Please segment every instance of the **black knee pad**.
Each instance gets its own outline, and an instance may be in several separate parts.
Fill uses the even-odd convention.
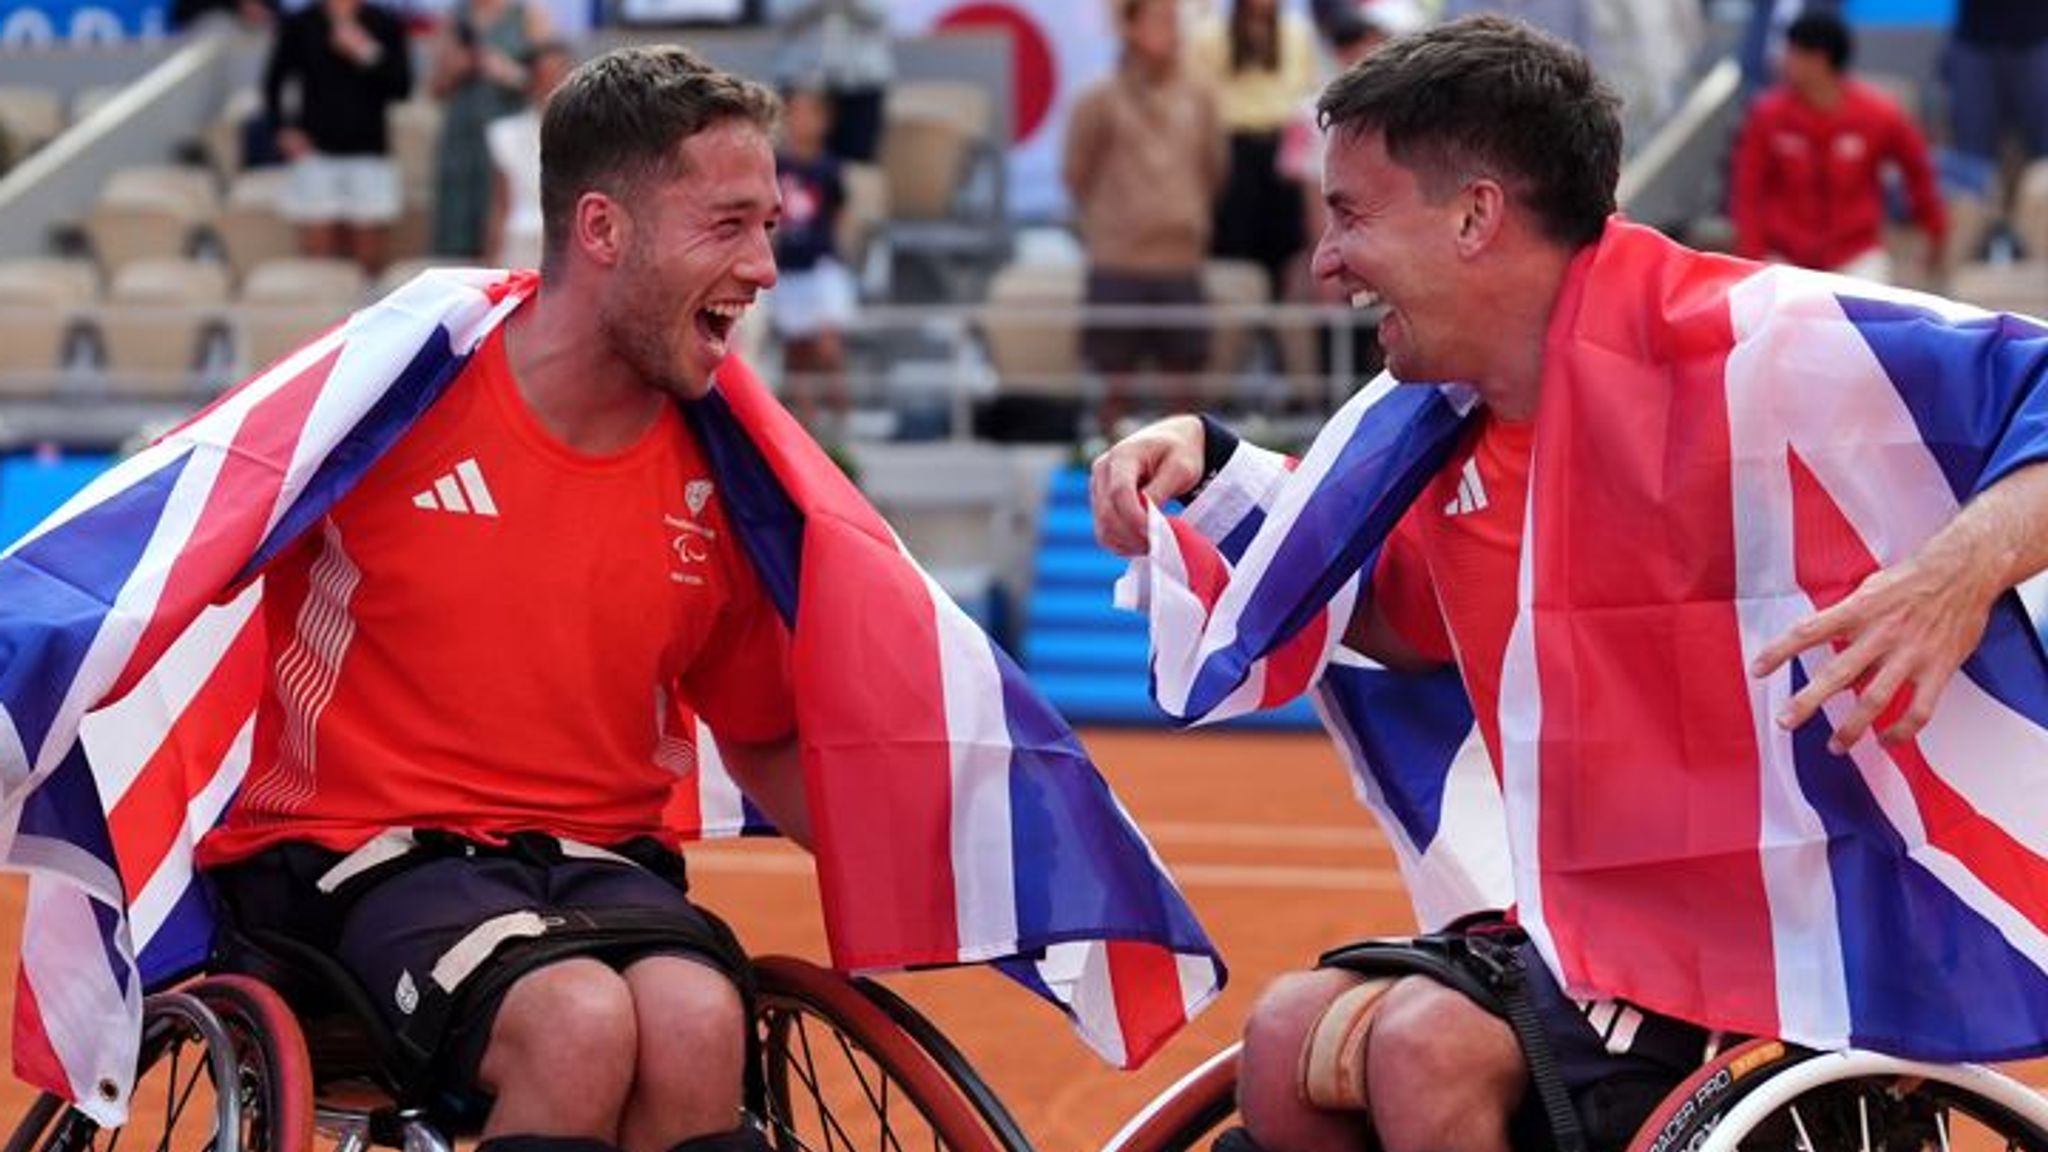
[[[512,1134],[491,1137],[480,1141],[476,1147],[476,1152],[623,1152],[617,1145],[607,1141],[587,1137]]]
[[[772,1147],[761,1129],[751,1122],[744,1122],[730,1130],[691,1138],[673,1145],[669,1152],[771,1152]]]

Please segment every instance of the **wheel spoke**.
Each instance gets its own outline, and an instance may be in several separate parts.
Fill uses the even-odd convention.
[[[1788,1111],[1798,1133],[1797,1147],[1804,1152],[1817,1152],[1800,1110],[1795,1104]]]

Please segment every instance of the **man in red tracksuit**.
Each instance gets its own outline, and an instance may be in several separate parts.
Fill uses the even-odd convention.
[[[1846,23],[1830,13],[1808,13],[1788,27],[1781,83],[1758,99],[1745,123],[1735,158],[1731,207],[1739,255],[1889,281],[1894,273],[1881,239],[1885,213],[1883,172],[1887,163],[1898,167],[1916,222],[1927,236],[1930,262],[1941,250],[1947,223],[1922,133],[1905,112],[1882,92],[1847,75],[1852,43]]]

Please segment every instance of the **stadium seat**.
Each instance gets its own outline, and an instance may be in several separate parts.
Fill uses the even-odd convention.
[[[0,84],[0,135],[6,138],[13,157],[17,160],[50,142],[62,131],[65,124],[60,96],[53,90],[34,85]]]
[[[243,283],[240,299],[244,304],[307,304],[350,309],[360,302],[367,288],[366,279],[359,266],[347,259],[298,257],[294,256],[269,260],[254,267]]]
[[[111,387],[119,394],[155,398],[191,394],[210,337],[220,326],[229,291],[229,271],[219,262],[185,259],[141,259],[122,266],[114,276],[106,303],[99,309],[97,324]]]
[[[1002,267],[991,279],[987,298],[978,327],[1004,390],[1073,396],[1081,393],[1082,376],[1078,348],[1085,270],[1080,264],[1012,264]]]
[[[232,181],[225,205],[211,226],[226,262],[238,281],[246,279],[253,269],[264,262],[296,256],[298,249],[295,227],[279,213],[277,203],[288,174],[281,168],[262,168],[243,172]]]
[[[410,282],[423,272],[431,268],[449,266],[448,260],[429,257],[414,257],[389,263],[376,278],[371,290],[371,297],[379,298]]]
[[[887,122],[880,155],[884,178],[884,185],[891,218],[901,220],[931,220],[949,217],[967,171],[972,137],[956,117],[938,113],[891,112]]]
[[[982,85],[968,82],[931,80],[900,81],[890,87],[886,115],[892,119],[899,116],[944,118],[954,121],[971,138],[988,139],[993,133],[993,107],[989,90]]]
[[[256,267],[245,281],[235,314],[239,366],[246,372],[261,369],[286,355],[311,338],[333,326],[362,303],[368,285],[358,265],[343,259],[290,258],[270,261]]]
[[[97,260],[110,277],[123,267],[138,260],[173,259],[189,254],[196,228],[210,225],[219,212],[219,198],[209,171],[194,166],[143,166],[115,171],[85,219],[84,230]]]
[[[99,295],[98,272],[88,261],[32,258],[0,261],[0,397],[40,397],[52,394],[67,363],[71,337],[83,310],[90,307]]]

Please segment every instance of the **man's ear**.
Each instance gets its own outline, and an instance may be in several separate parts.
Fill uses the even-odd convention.
[[[1460,253],[1467,256],[1477,255],[1490,245],[1501,230],[1508,205],[1508,198],[1502,186],[1493,179],[1482,177],[1470,181],[1460,194],[1462,212],[1459,222],[1457,242]]]
[[[617,265],[630,243],[633,221],[620,202],[599,191],[587,191],[579,197],[574,210],[572,237],[575,244],[595,263],[608,267]]]

